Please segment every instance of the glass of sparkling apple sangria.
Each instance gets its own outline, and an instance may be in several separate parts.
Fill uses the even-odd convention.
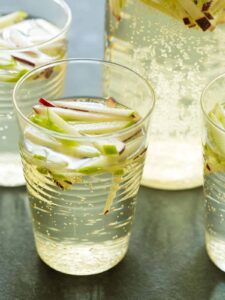
[[[0,186],[17,186],[25,183],[22,173],[22,169],[17,144],[18,131],[17,131],[15,118],[13,113],[12,96],[12,92],[16,82],[26,73],[36,67],[60,59],[65,58],[67,50],[67,44],[66,37],[71,20],[71,12],[66,3],[62,0],[42,0],[38,1],[14,0],[8,0],[1,4],[0,9],[0,109]],[[38,94],[44,89],[49,89],[54,85],[58,87],[62,81],[63,73],[49,67],[36,77],[33,77],[30,83]],[[44,83],[47,79],[48,83]]]
[[[72,59],[59,61],[36,69],[25,75],[17,84],[14,91],[14,103],[20,127],[20,149],[29,198],[32,217],[34,235],[38,254],[43,261],[54,269],[68,274],[83,275],[99,273],[109,269],[121,261],[127,252],[131,229],[136,203],[136,197],[140,184],[147,147],[149,122],[154,105],[154,92],[152,86],[138,74],[123,66],[107,62],[91,60],[76,60]],[[64,89],[59,97],[55,97],[43,90],[37,95],[30,84],[33,78],[38,76],[50,68],[65,69]]]
[[[212,261],[223,271],[225,271],[225,192],[225,95],[224,91],[225,85],[225,75],[223,74],[212,81],[205,89],[202,95],[201,104],[205,122],[203,138],[204,162],[204,183],[205,205],[205,239],[207,252]]]

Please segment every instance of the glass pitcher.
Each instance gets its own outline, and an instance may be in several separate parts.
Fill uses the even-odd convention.
[[[192,188],[202,184],[201,132],[201,121],[199,100],[201,92],[206,83],[225,70],[225,20],[225,6],[224,1],[184,0],[169,1],[161,0],[107,0],[106,41],[105,57],[109,59],[130,67],[152,81],[155,87],[157,100],[150,131],[151,139],[151,145],[148,152],[142,183],[151,187],[167,189],[177,189]]]

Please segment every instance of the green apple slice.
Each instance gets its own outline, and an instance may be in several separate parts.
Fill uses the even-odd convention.
[[[12,56],[8,54],[0,53],[0,69],[6,70],[7,69],[11,69],[15,67],[16,66],[16,62],[12,57]]]
[[[105,114],[114,115],[122,117],[131,117],[135,115],[135,111],[127,108],[115,108],[109,107],[101,103],[93,102],[72,101],[71,101],[52,101],[52,105],[53,104],[57,107],[66,108],[74,110],[79,110],[89,112],[100,113]]]
[[[210,116],[209,117],[215,125],[217,125],[219,128],[209,123],[207,123],[208,127],[208,137],[217,150],[220,154],[221,155],[225,157],[225,132],[221,132],[223,131],[218,128],[224,129],[223,123],[221,121],[221,117],[220,115],[221,111],[220,111],[217,106],[216,110],[216,114],[215,115],[215,111],[211,111],[208,116]]]
[[[222,104],[216,104],[216,105],[213,110],[208,114],[211,114],[211,120],[213,117],[213,121],[215,122],[215,118],[216,118],[218,123],[217,126],[220,123],[221,128],[225,128],[225,113],[224,108]],[[214,116],[212,115],[213,113],[214,115]]]
[[[70,134],[77,136],[80,136],[79,132],[72,126],[70,125],[65,121],[56,113],[51,109],[50,108],[46,108],[48,117],[51,122],[59,128],[65,133]]]
[[[0,68],[0,81],[9,82],[17,82],[22,76],[28,72],[28,70],[27,69],[23,69],[18,71],[19,70],[10,70],[10,72],[7,70],[1,70]]]
[[[12,25],[16,23],[20,22],[25,19],[28,15],[26,12],[22,11],[19,11],[3,16],[0,17],[0,29],[3,29]]]
[[[90,175],[104,171],[107,171],[107,167],[109,163],[108,159],[103,156],[96,158],[87,158],[82,160],[80,159],[74,161],[72,165],[74,166],[73,170],[68,164],[67,161],[65,161],[60,157],[57,158],[56,155],[51,155],[51,154],[46,157],[46,154],[40,153],[36,150],[36,154],[33,155],[31,162],[37,166],[37,170],[41,173],[45,174],[49,173],[53,179],[56,185],[62,189],[70,188],[73,184],[77,183],[81,183],[83,180],[81,176],[86,176]]]
[[[41,105],[40,110],[38,106],[34,106],[34,111],[41,116],[45,117],[46,119],[50,121],[49,124],[49,128],[46,129],[52,130],[51,124],[52,124],[62,132],[62,133],[71,134],[75,136],[80,136],[79,132],[72,126],[51,109],[47,107],[42,106]],[[49,123],[44,123],[47,124]],[[44,127],[46,127],[45,125]]]
[[[49,130],[50,130],[63,133],[63,130],[62,130],[53,123],[51,121],[49,118],[48,114],[45,115],[35,114],[30,117],[30,119],[31,121],[36,124]]]
[[[206,175],[212,172],[224,172],[225,170],[225,159],[221,158],[218,154],[213,151],[209,144],[205,144],[204,147],[204,160],[205,158],[204,165],[204,174]]]
[[[68,162],[64,160],[63,160],[61,156],[60,157],[56,155],[50,155],[47,153],[43,154],[45,155],[38,153],[40,152],[36,152],[32,155],[32,159],[31,163],[35,165],[39,168],[46,168],[47,170],[54,171],[64,169],[68,166]]]
[[[90,145],[79,145],[73,148],[73,150],[74,155],[76,155],[78,157],[84,158],[89,157],[93,157],[100,156],[101,153],[94,147]]]
[[[54,150],[58,150],[58,149],[62,148],[62,145],[54,139],[30,127],[27,127],[24,131],[24,135],[26,139],[27,140],[37,145],[42,145],[43,147],[47,147]]]
[[[34,144],[49,148],[57,152],[62,153],[73,156],[74,157],[82,158],[91,157],[95,157],[100,155],[100,151],[98,150],[94,147],[90,145],[81,145],[77,143],[77,145],[75,146],[69,146],[65,145],[59,140],[54,139],[40,132],[35,130],[32,128],[27,128],[24,133],[26,139]],[[76,143],[76,141],[73,142]]]
[[[109,164],[109,161],[107,157],[105,156],[98,156],[100,157],[88,159],[80,168],[74,170],[74,172],[86,174],[84,175],[90,175],[96,173],[101,172],[106,170]]]
[[[105,140],[101,140],[94,142],[94,144],[101,152],[103,154],[107,156],[116,155],[121,155],[125,149],[125,144],[122,142],[116,139],[103,139]]]

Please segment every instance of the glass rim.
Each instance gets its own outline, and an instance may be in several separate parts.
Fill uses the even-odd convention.
[[[68,4],[63,0],[51,0],[54,2],[58,3],[61,7],[66,13],[67,17],[67,20],[65,24],[58,34],[55,35],[46,41],[41,42],[30,46],[24,47],[20,47],[9,49],[1,49],[1,52],[5,54],[14,53],[25,51],[29,51],[35,48],[37,48],[45,46],[53,42],[58,39],[62,36],[68,31],[71,24],[72,18],[72,13],[70,8]]]
[[[225,133],[225,129],[222,128],[217,125],[208,115],[208,113],[205,108],[205,95],[211,86],[218,80],[224,77],[225,79],[225,73],[222,73],[213,79],[207,84],[203,90],[201,95],[200,102],[201,109],[205,118],[206,118],[209,123],[215,127],[220,131],[224,133]]]
[[[156,99],[155,92],[153,87],[150,81],[141,76],[140,74],[133,70],[125,66],[121,65],[117,63],[106,61],[98,59],[83,59],[69,58],[71,59],[58,60],[41,66],[33,69],[20,78],[15,85],[13,91],[13,104],[17,114],[28,124],[42,132],[55,137],[59,139],[65,138],[69,140],[74,140],[76,137],[76,140],[87,140],[96,139],[96,136],[79,136],[77,137],[73,135],[53,131],[40,126],[34,123],[25,115],[23,113],[20,109],[17,104],[17,91],[22,87],[24,82],[31,76],[40,71],[47,68],[66,63],[84,63],[101,64],[105,64],[111,66],[118,67],[128,71],[134,74],[145,84],[151,95],[152,99],[152,103],[147,114],[137,122],[126,128],[110,133],[97,135],[98,138],[116,137],[117,136],[128,132],[133,129],[137,128],[147,120],[151,115],[155,105]]]

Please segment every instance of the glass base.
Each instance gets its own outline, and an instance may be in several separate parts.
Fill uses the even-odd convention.
[[[5,187],[15,187],[25,185],[25,180],[23,174],[22,165],[21,160],[19,154],[13,153],[0,153],[0,186]]]
[[[58,242],[54,241],[39,234],[35,236],[37,251],[40,257],[47,265],[56,270],[60,272],[72,275],[91,275],[100,273],[106,271],[110,269],[116,265],[123,259],[126,254],[128,248],[129,236],[112,241],[109,241],[101,243],[95,243],[95,244],[91,242],[86,244],[71,242],[72,243]]]
[[[218,268],[224,272],[225,272],[225,239],[216,238],[216,237],[208,233],[206,233],[205,238],[206,244],[206,248],[208,255],[211,260]]]
[[[202,162],[202,158],[201,147],[191,143],[167,142],[152,142],[152,144],[150,139],[150,143],[146,159],[145,166],[142,181],[142,185],[153,188],[171,190],[188,189],[197,187],[203,185]]]

